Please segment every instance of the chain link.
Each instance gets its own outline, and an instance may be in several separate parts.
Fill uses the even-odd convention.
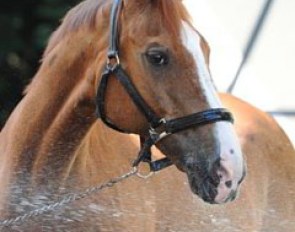
[[[119,183],[137,174],[138,172],[138,168],[134,167],[131,171],[123,175],[116,178],[114,178],[100,185],[88,188],[85,191],[78,193],[71,194],[65,197],[61,200],[55,203],[47,205],[35,210],[29,212],[20,216],[19,216],[1,221],[0,222],[0,229],[4,227],[9,227],[22,224],[27,221],[33,217],[36,217],[51,211],[57,210],[57,209],[67,205],[71,203],[85,198],[91,195],[99,192],[106,188],[110,188]]]

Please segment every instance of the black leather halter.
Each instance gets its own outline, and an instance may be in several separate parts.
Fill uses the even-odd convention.
[[[110,22],[110,37],[107,63],[101,77],[101,81],[97,91],[97,114],[106,125],[116,130],[125,133],[129,133],[121,129],[114,124],[107,116],[105,112],[105,96],[109,78],[113,76],[118,79],[137,107],[146,118],[150,125],[150,129],[146,132],[147,136],[141,138],[141,149],[136,160],[134,161],[133,166],[138,166],[140,162],[149,162],[151,171],[155,172],[160,170],[173,164],[167,157],[161,160],[152,161],[151,156],[151,147],[167,136],[193,127],[214,123],[220,121],[227,121],[233,123],[233,119],[232,114],[223,108],[211,109],[201,112],[196,113],[183,117],[170,120],[166,120],[165,118],[158,117],[155,113],[142,97],[124,70],[120,64],[118,44],[118,22],[120,10],[122,6],[122,0],[114,0],[111,13]]]

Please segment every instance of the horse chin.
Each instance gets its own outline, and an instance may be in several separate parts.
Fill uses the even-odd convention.
[[[219,193],[217,186],[221,184],[220,183],[208,177],[206,178],[201,178],[195,175],[196,174],[187,173],[188,177],[189,184],[192,192],[198,196],[205,202],[211,204],[223,204],[235,200],[237,196],[237,190],[233,190],[226,192],[227,191]]]
[[[188,162],[182,162],[179,160],[173,160],[174,164],[178,170],[187,174],[188,180],[190,187],[191,191],[196,195],[200,197],[204,202],[211,204],[223,204],[235,200],[237,195],[238,190],[230,190],[225,187],[221,187],[225,185],[218,177],[211,174],[210,176],[204,173],[209,173],[205,165],[201,166],[193,165]]]

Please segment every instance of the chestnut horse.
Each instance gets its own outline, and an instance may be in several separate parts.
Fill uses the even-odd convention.
[[[119,25],[119,33],[111,41],[111,49],[118,42],[119,54],[108,53],[110,33],[116,35],[117,31],[110,30],[110,13],[114,1],[102,0],[87,0],[70,11],[59,28],[50,39],[42,64],[36,76],[26,91],[26,95],[14,111],[0,134],[0,200],[1,220],[17,216],[58,200],[68,193],[77,192],[128,171],[139,148],[136,137],[119,133],[108,126],[139,135],[143,138],[150,138],[149,131],[153,114],[166,119],[163,125],[157,125],[156,132],[172,122],[179,126],[184,121],[190,121],[188,128],[183,128],[175,133],[164,131],[165,137],[153,141],[161,152],[154,150],[155,159],[161,159],[164,154],[175,166],[162,171],[150,179],[145,181],[133,177],[115,186],[90,197],[73,203],[63,208],[1,229],[9,231],[223,231],[290,231],[294,226],[295,160],[294,149],[283,132],[269,116],[230,96],[222,96],[223,104],[232,110],[236,120],[235,126],[239,136],[238,140],[228,112],[223,109],[210,77],[208,69],[209,49],[205,41],[191,25],[187,14],[180,0],[115,0],[119,10],[117,19],[111,22],[114,30]],[[246,172],[240,142],[248,164],[248,175],[239,198],[232,203],[216,206],[205,203],[219,204],[234,200]],[[117,75],[117,70],[123,70],[136,94],[130,94]],[[103,95],[98,93],[104,77],[109,78]],[[199,126],[199,116],[206,122]],[[96,111],[100,111],[101,121],[96,116]],[[185,179],[183,173],[188,176],[188,185]],[[146,114],[143,105],[151,114]],[[106,59],[109,54],[109,60],[106,67]],[[134,96],[140,98],[140,105]],[[191,191],[199,196],[194,196]]]

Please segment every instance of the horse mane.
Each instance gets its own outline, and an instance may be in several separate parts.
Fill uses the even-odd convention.
[[[103,8],[111,2],[108,0],[85,0],[70,10],[61,21],[62,23],[58,28],[51,36],[49,40],[43,56],[42,62],[46,59],[49,54],[65,37],[83,27],[95,30],[96,26],[96,18],[103,18]],[[191,19],[188,13],[183,5],[181,0],[148,0],[151,1],[152,6],[159,10],[160,14],[162,15],[161,19],[164,26],[172,33],[170,34],[176,37],[179,33],[180,26],[182,21],[186,21],[191,24]],[[35,78],[34,78],[32,82],[26,87],[24,91],[24,95],[28,93],[31,88]]]
[[[102,10],[98,10],[108,1],[106,0],[87,0],[82,2],[73,8],[68,12],[63,20],[61,25],[53,34],[50,39],[47,47],[44,54],[44,57],[58,44],[60,40],[68,34],[77,30],[82,26],[86,26],[91,29],[95,28],[96,24],[96,18],[98,13],[102,14]],[[178,35],[181,21],[184,20],[190,23],[190,17],[188,13],[182,4],[182,0],[151,0],[155,7],[160,10],[163,16],[162,18],[165,25],[174,35]]]
[[[107,0],[85,0],[73,8],[67,13],[58,29],[54,32],[50,38],[46,49],[44,53],[43,58],[45,58],[49,53],[64,37],[70,33],[74,32],[82,26],[86,26],[91,29],[95,28],[96,24],[96,18],[98,13],[102,13],[100,10]]]

